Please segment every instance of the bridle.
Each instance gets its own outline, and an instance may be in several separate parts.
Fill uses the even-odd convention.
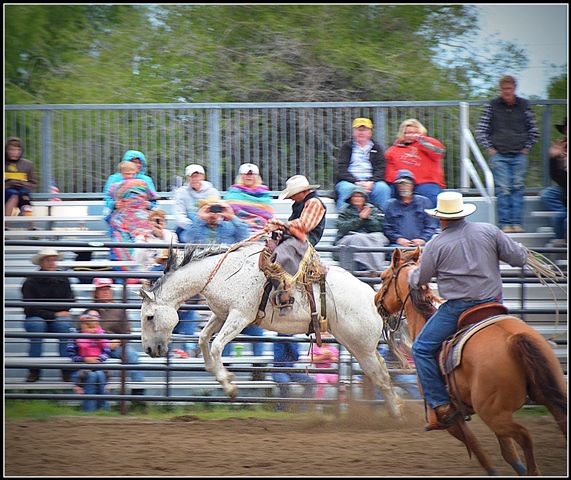
[[[384,298],[389,289],[389,288],[393,281],[395,282],[395,291],[397,298],[401,305],[401,309],[394,326],[391,326],[388,320],[385,323],[389,331],[392,333],[396,332],[400,327],[400,325],[406,303],[410,297],[411,293],[411,289],[403,300],[399,292],[398,285],[398,278],[403,268],[415,265],[417,265],[417,262],[410,261],[401,265],[395,270],[393,272],[386,286],[382,286],[383,291],[377,303],[377,310],[384,319],[388,319],[393,316],[386,309],[384,305]]]

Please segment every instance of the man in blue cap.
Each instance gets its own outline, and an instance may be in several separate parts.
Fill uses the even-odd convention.
[[[415,186],[415,180],[413,174],[408,170],[400,170],[394,183],[396,188],[396,197],[389,200],[386,207],[384,233],[389,241],[389,246],[402,247],[413,247],[425,245],[438,230],[438,221],[424,211],[432,207],[431,201],[427,197],[413,194]]]

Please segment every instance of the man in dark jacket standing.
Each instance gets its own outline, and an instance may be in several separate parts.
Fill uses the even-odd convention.
[[[479,142],[487,151],[490,157],[490,166],[494,177],[498,226],[506,233],[520,233],[524,231],[522,227],[523,203],[526,177],[528,170],[528,156],[529,152],[538,139],[538,132],[533,112],[528,101],[515,95],[516,81],[512,76],[506,75],[499,80],[500,96],[492,100],[485,108],[476,130],[476,136]]]
[[[75,300],[68,277],[34,276],[26,279],[21,288],[23,301],[29,301],[42,302],[42,305],[25,307],[25,331],[33,333],[45,332],[58,333],[71,333],[72,321],[70,310],[59,306],[51,307],[45,303],[52,302],[74,302]],[[39,271],[52,272],[57,271],[57,261],[64,257],[54,248],[44,248],[32,258],[32,263],[40,267]],[[29,357],[41,357],[43,348],[42,339],[33,337],[30,342]],[[34,382],[40,379],[40,369],[31,368],[26,382]],[[67,357],[67,340],[59,340],[59,352],[61,357]],[[64,381],[71,381],[71,370],[62,370],[62,377]]]
[[[386,162],[382,146],[371,139],[373,125],[371,120],[367,118],[358,118],[353,121],[352,128],[352,139],[342,144],[337,157],[337,176],[335,190],[337,198],[336,202],[337,210],[341,210],[356,185],[362,187],[367,193],[371,202],[382,211],[384,211],[386,203],[391,196],[391,189],[384,180],[384,175]]]

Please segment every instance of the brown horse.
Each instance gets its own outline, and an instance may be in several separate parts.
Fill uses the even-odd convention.
[[[567,405],[566,384],[560,364],[547,341],[536,331],[518,318],[508,314],[498,321],[474,334],[464,346],[461,363],[447,378],[454,387],[451,396],[457,408],[468,415],[476,413],[495,434],[498,439],[503,457],[519,475],[540,475],[534,456],[532,439],[528,430],[513,420],[512,414],[523,406],[527,396],[538,404],[545,405],[554,417],[563,434],[567,438]],[[420,248],[413,251],[402,252],[398,249],[394,249],[391,264],[381,275],[382,284],[374,300],[380,312],[392,315],[404,311],[407,321],[410,338],[414,340],[435,308],[433,304],[436,297],[427,285],[419,290],[409,289],[408,271],[417,265],[420,257]],[[470,453],[474,452],[483,468],[491,475],[497,474],[488,456],[481,447],[463,419],[448,428],[448,432],[463,442]],[[523,465],[516,450],[513,440],[522,448],[526,460],[527,470]]]

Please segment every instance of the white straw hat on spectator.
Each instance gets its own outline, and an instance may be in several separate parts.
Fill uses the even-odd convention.
[[[302,175],[296,175],[289,178],[286,182],[286,187],[279,195],[279,199],[281,200],[289,198],[293,195],[302,192],[306,190],[314,190],[318,189],[321,185],[310,185],[306,177]]]
[[[249,163],[245,163],[240,166],[239,170],[239,174],[246,174],[251,172],[252,173],[256,175],[259,175],[259,170],[257,166],[253,164]]]
[[[205,174],[205,170],[204,169],[201,165],[195,164],[191,164],[187,166],[185,170],[185,174],[186,176],[190,176],[195,173]]]
[[[58,261],[63,259],[63,254],[62,254],[55,249],[53,248],[43,248],[45,249],[40,250],[37,254],[32,257],[32,263],[36,265],[40,265],[41,261],[45,258],[51,256],[56,256]]]
[[[471,214],[474,213],[477,207],[473,204],[464,204],[462,195],[458,192],[442,192],[437,197],[437,205],[435,209],[425,209],[425,212],[433,217],[445,219],[455,219],[462,218]]]
[[[93,282],[94,285],[96,289],[99,288],[111,286],[113,285],[113,280],[110,278],[95,278]]]

